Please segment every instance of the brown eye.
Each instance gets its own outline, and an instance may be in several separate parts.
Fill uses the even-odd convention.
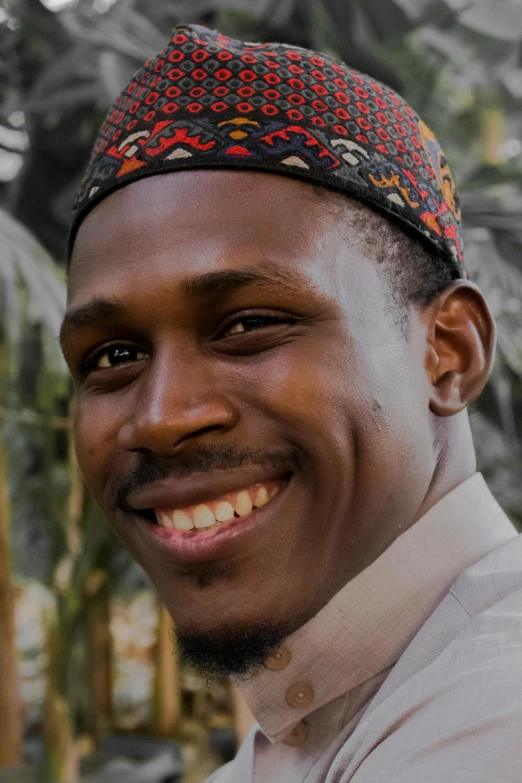
[[[107,347],[99,351],[86,362],[86,372],[102,369],[111,369],[121,364],[134,361],[138,361],[146,357],[146,353],[138,350],[136,347],[119,344]]]
[[[241,320],[235,324],[229,329],[227,330],[226,334],[231,335],[241,333],[246,331],[245,328],[244,324]]]
[[[249,332],[261,329],[265,327],[288,323],[292,320],[288,317],[284,317],[256,315],[240,317],[233,322],[223,331],[223,336],[226,337]]]

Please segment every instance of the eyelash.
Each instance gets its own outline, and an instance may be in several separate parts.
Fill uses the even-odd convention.
[[[286,315],[277,316],[272,314],[266,315],[259,313],[249,315],[245,315],[235,318],[226,324],[222,329],[222,333],[227,331],[239,323],[247,321],[265,321],[267,326],[288,323],[295,323],[296,319]],[[119,347],[136,348],[132,344],[121,342],[114,342],[105,345],[87,357],[82,366],[82,378],[84,378],[94,369],[96,364],[102,356],[113,348]],[[228,339],[234,339],[238,336],[241,337],[253,331],[259,330],[255,328],[254,329],[229,335]],[[223,337],[214,339],[227,339],[224,335]],[[126,365],[126,362],[121,363]]]
[[[96,369],[95,366],[101,357],[112,349],[113,349],[118,347],[139,350],[131,344],[122,342],[115,342],[104,345],[104,346],[87,357],[82,366],[82,378],[88,375],[92,371]],[[108,369],[107,367],[102,369]]]
[[[250,314],[246,314],[232,318],[229,322],[225,324],[221,331],[221,333],[228,331],[239,323],[249,321],[266,321],[268,326],[285,323],[293,323],[297,320],[288,315],[280,315],[257,313]],[[244,334],[248,333],[246,329],[245,332],[236,334]],[[249,331],[256,331],[255,328]]]

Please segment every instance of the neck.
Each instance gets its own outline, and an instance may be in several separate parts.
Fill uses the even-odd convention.
[[[468,411],[465,409],[459,413],[449,418],[433,417],[434,447],[436,451],[436,463],[431,482],[423,502],[420,507],[415,522],[419,519],[443,497],[470,477],[476,472],[476,458],[469,419]]]

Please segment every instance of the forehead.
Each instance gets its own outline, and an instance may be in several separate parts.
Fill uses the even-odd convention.
[[[116,318],[116,311],[125,312],[124,319],[164,328],[173,318],[190,319],[198,307],[264,306],[334,308],[352,334],[378,331],[377,321],[389,330],[388,305],[389,292],[366,240],[360,241],[361,229],[372,220],[384,220],[366,207],[343,196],[316,193],[317,188],[297,179],[258,172],[194,170],[150,177],[119,189],[97,205],[82,223],[76,239],[69,278],[67,315],[61,333],[70,337],[73,312],[79,315],[97,300],[111,300],[117,306],[102,318]],[[252,279],[245,284],[225,277],[235,272],[265,275],[266,280]]]
[[[327,241],[331,252],[342,243],[338,231],[333,230],[339,214],[329,193],[320,198],[313,186],[291,178],[257,172],[213,171],[196,170],[149,177],[116,191],[94,208],[81,225],[75,244],[69,279],[69,299],[99,281],[136,280],[168,273],[169,278],[207,272],[219,265],[244,265],[245,261],[266,260],[287,266],[297,265],[306,266],[306,260],[325,255]],[[347,210],[345,230],[349,232],[350,201],[346,198]],[[315,276],[326,266],[316,263]],[[354,204],[354,214],[361,210]]]

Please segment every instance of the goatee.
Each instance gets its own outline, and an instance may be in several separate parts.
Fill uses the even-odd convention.
[[[272,623],[200,634],[195,631],[176,629],[177,650],[181,663],[200,674],[209,681],[228,676],[239,682],[249,679],[265,668],[265,661],[275,652],[289,632],[289,627],[287,623],[276,624]]]

